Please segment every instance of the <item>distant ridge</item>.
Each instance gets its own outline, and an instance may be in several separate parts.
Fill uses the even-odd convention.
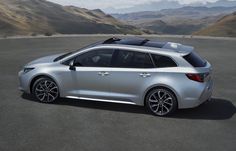
[[[174,0],[160,0],[158,1],[153,1],[135,5],[127,8],[119,8],[121,9],[112,8],[112,7],[104,9],[105,12],[108,13],[113,14],[117,13],[120,14],[137,12],[150,11],[159,11],[165,9],[173,9],[180,8],[188,6],[193,7],[231,7],[236,6],[236,1],[224,0],[220,0],[213,2],[208,2],[204,3],[200,2],[196,2],[188,4],[182,4],[178,2],[180,1]]]
[[[186,35],[190,35],[213,24],[222,17],[226,15],[230,14],[236,11],[236,7],[206,7],[200,6],[196,7],[190,6],[185,6],[185,7],[173,9],[164,9],[160,11],[149,11],[132,13],[122,14],[113,14],[114,17],[136,27],[148,30],[152,33],[163,34]]]

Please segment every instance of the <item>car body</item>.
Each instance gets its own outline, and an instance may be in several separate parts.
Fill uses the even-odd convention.
[[[71,53],[54,55],[41,58],[27,64],[19,73],[20,85],[19,89],[29,94],[33,93],[34,84],[39,78],[44,77],[51,79],[58,88],[58,97],[110,102],[140,105],[145,105],[145,100],[149,92],[156,88],[162,88],[169,91],[176,100],[176,107],[180,109],[185,108],[192,108],[197,106],[210,99],[212,94],[212,88],[213,82],[211,77],[212,69],[210,63],[198,56],[192,47],[176,43],[151,41],[146,39],[136,38],[126,38],[124,39],[112,38],[105,41],[97,43],[77,51]]]

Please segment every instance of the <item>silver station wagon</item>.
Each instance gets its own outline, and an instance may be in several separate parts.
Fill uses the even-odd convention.
[[[177,109],[189,108],[193,108],[210,99],[212,94],[212,88],[213,82],[211,77],[212,71],[210,63],[203,59],[195,52],[193,47],[171,42],[160,42],[153,40],[138,38],[111,38],[104,41],[93,44],[74,52],[44,57],[33,61],[27,64],[19,73],[20,85],[19,89],[27,93],[33,94],[38,101],[46,103],[51,103],[55,101],[60,97],[88,100],[89,101],[100,101],[138,105],[144,106],[155,115],[164,116],[171,114]]]

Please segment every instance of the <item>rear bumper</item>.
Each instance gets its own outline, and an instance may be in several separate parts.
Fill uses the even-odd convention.
[[[206,86],[201,90],[201,94],[200,92],[199,95],[193,95],[196,97],[189,97],[183,98],[181,102],[179,107],[180,109],[189,108],[193,108],[198,106],[205,102],[210,100],[212,96],[213,88],[213,82],[212,80],[210,81],[204,85]],[[194,93],[196,92],[191,92]],[[197,94],[197,92],[195,93]]]
[[[197,104],[197,106],[201,104],[206,101],[210,100],[212,95],[213,89],[213,81],[209,82],[209,83],[204,90],[199,100],[200,100],[200,103]]]

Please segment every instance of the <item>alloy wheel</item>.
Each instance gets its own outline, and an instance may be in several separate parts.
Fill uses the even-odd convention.
[[[36,85],[34,92],[35,92],[35,95],[39,101],[47,103],[50,103],[56,100],[58,97],[59,92],[56,83],[48,79],[43,79],[45,80],[40,80]]]
[[[155,114],[159,116],[164,116],[170,113],[175,107],[175,97],[168,91],[164,89],[157,89],[157,90],[152,92],[149,96],[147,102],[148,100],[148,105],[151,111]]]

